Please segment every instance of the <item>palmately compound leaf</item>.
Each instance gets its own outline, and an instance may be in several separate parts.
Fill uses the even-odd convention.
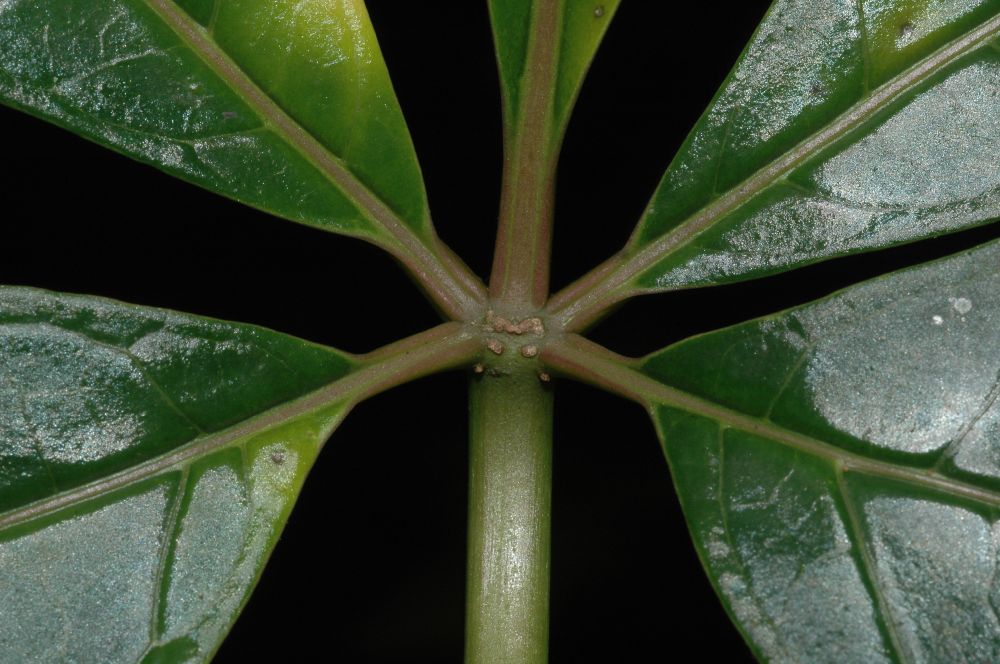
[[[643,360],[639,369],[658,383],[646,392],[699,553],[725,605],[758,654],[766,661],[843,662],[991,662],[1000,660],[1000,363],[1000,240],[971,251],[855,286],[818,302],[682,342]]]
[[[421,175],[411,141],[363,3],[359,0],[71,0],[6,0],[0,3],[0,100],[206,188],[283,217],[326,229],[388,243],[401,233],[411,233],[429,244],[432,236]],[[391,228],[400,219],[407,229]]]
[[[571,329],[582,330],[613,303],[632,294],[725,283],[776,273],[825,259],[947,233],[988,222],[1000,216],[1000,97],[1000,0],[776,0],[736,66],[672,162],[627,247],[605,266],[555,298],[553,308]]]
[[[259,577],[319,448],[350,406],[350,401],[305,396],[349,374],[357,363],[351,356],[260,328],[95,299],[20,288],[0,289],[0,662],[205,662],[217,648]]]

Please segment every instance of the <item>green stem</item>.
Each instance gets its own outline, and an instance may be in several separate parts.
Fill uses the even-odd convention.
[[[532,371],[524,370],[509,375],[475,377],[470,388],[470,471],[466,633],[466,664],[544,664],[547,659],[549,598],[553,395]]]

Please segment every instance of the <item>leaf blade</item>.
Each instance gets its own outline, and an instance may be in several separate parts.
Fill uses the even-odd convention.
[[[7,3],[0,17],[0,30],[5,36],[0,57],[0,92],[3,100],[214,191],[296,221],[354,234],[377,233],[348,195],[322,183],[330,166],[316,161],[338,161],[331,121],[323,134],[331,145],[324,145],[300,128],[298,136],[286,136],[298,126],[278,103],[267,96],[202,28],[168,0],[105,0],[62,7],[52,3]],[[388,87],[388,79],[374,43],[366,46],[378,75],[372,87]],[[327,101],[335,107],[344,84],[327,80]],[[378,91],[392,112],[399,113],[390,87]],[[418,170],[398,179],[422,189]],[[363,33],[358,39],[375,40],[363,16],[357,22]],[[417,214],[408,220],[418,232],[427,219]],[[313,127],[321,127],[313,109],[305,115]],[[298,75],[315,74],[300,58]],[[407,139],[396,147],[400,153],[413,153]],[[257,77],[265,87],[280,87],[263,74]],[[301,38],[292,44],[299,50],[308,46]],[[291,106],[296,100],[288,92],[282,99]],[[390,125],[402,124],[401,114]],[[287,10],[283,3],[271,10]]]
[[[734,69],[672,163],[625,250],[553,299],[553,309],[576,331],[589,325],[618,301],[636,294],[726,283],[772,274],[855,252],[868,251],[991,222],[1000,216],[1000,176],[993,157],[1000,145],[1000,105],[994,95],[1000,70],[996,48],[1000,35],[1000,3],[990,0],[967,3],[832,3],[821,11],[800,0],[777,0]],[[875,62],[864,54],[873,47],[884,54]],[[894,44],[892,29],[905,31]]]
[[[720,599],[756,654],[764,661],[988,661],[1000,654],[1000,621],[994,608],[998,590],[994,572],[1000,562],[995,543],[1000,521],[1000,357],[1000,241],[995,240],[962,253],[856,285],[818,301],[746,323],[697,336],[637,360],[623,358],[573,334],[545,347],[541,360],[553,369],[646,404],[657,430],[699,555]]]
[[[719,593],[749,641],[765,659],[787,657],[829,662],[857,658],[867,661],[953,661],[995,657],[1000,647],[1000,624],[992,608],[992,566],[997,560],[990,543],[1000,505],[1000,471],[994,459],[997,442],[998,315],[996,266],[1000,245],[996,240],[966,253],[858,285],[818,302],[689,340],[653,355],[641,362],[641,372],[692,397],[688,403],[654,400],[652,411],[702,560]],[[824,546],[803,544],[810,537],[823,539]],[[813,643],[809,634],[827,634]]]
[[[4,590],[3,654],[17,661],[40,661],[47,656],[88,658],[95,656],[120,661],[208,661],[240,612],[270,555],[321,442],[345,412],[332,407],[321,416],[305,416],[143,480],[4,530],[0,538],[7,576]],[[83,637],[70,627],[85,614],[89,627]],[[79,569],[88,571],[90,584],[79,584]]]
[[[5,393],[4,439],[34,440],[53,465],[48,468],[14,464],[10,457],[16,451],[29,460],[37,450],[27,443],[8,449],[0,510],[48,497],[23,494],[15,487],[21,482],[36,483],[43,474],[51,474],[61,490],[67,489],[148,460],[200,437],[210,436],[277,405],[289,401],[349,374],[358,364],[351,356],[259,328],[117,303],[99,298],[55,294],[33,289],[4,287],[0,289],[0,330],[2,334]],[[71,411],[60,403],[64,395],[76,394],[81,402]],[[108,423],[93,428],[91,414],[105,414]],[[87,447],[88,441],[100,441],[97,447]]]
[[[948,20],[934,14],[927,3],[882,3],[880,19],[842,7],[822,12],[812,21],[795,1],[776,3],[740,62],[674,162],[639,229],[637,245],[664,234],[671,223],[681,224],[712,204],[713,193],[704,187],[726,192],[739,189],[740,199],[711,212],[694,233],[707,233],[681,258],[663,260],[641,278],[642,286],[661,288],[725,282],[790,269],[796,265],[859,250],[870,249],[990,221],[1000,212],[990,198],[960,221],[949,223],[918,219],[884,217],[866,219],[869,225],[887,227],[891,237],[873,236],[826,249],[821,242],[837,245],[836,225],[850,226],[850,208],[881,205],[916,210],[976,204],[976,198],[1000,184],[988,177],[981,187],[964,189],[956,183],[942,191],[932,191],[933,182],[954,172],[986,168],[996,148],[996,101],[989,96],[975,96],[963,105],[944,102],[981,89],[994,89],[997,60],[991,46],[1000,34],[1000,2],[979,2]],[[809,209],[782,215],[774,200],[720,231],[710,230],[715,225],[727,226],[724,216],[749,203],[783,180],[815,192],[812,199],[803,191],[781,191],[780,200],[825,201],[844,205],[828,223],[827,236],[809,237]],[[793,225],[779,255],[761,265],[750,265],[751,250],[770,258],[766,237],[739,253],[740,239],[753,231],[764,235],[768,218]],[[694,254],[716,254],[724,246],[730,248],[725,257],[738,264],[706,269],[701,275],[667,277],[664,272],[692,262]],[[911,37],[904,48],[894,49],[889,32],[904,13],[910,17],[901,29],[926,30],[922,38]],[[862,52],[864,43],[893,52],[894,60],[878,60],[868,73]],[[944,147],[964,135],[967,163],[953,163],[957,155]],[[923,167],[927,176],[903,178],[902,169]],[[788,250],[797,235],[804,235],[797,255]],[[922,141],[904,145],[904,135],[923,135]],[[689,201],[689,187],[702,188],[702,192]],[[821,46],[824,35],[837,35],[832,44]],[[810,31],[822,33],[814,41],[802,36]],[[719,153],[715,160],[705,160],[705,152]],[[864,184],[874,170],[876,183]],[[877,24],[880,38],[869,34]],[[734,114],[751,118],[733,121]]]
[[[190,182],[286,219],[371,241],[399,259],[447,317],[464,318],[477,312],[485,291],[480,281],[438,238],[431,224],[422,179],[411,141],[362,0],[257,3],[195,2],[181,6],[170,0],[100,0],[96,2],[12,1],[0,5],[0,101],[49,121]]]
[[[125,661],[206,661],[216,649],[248,597],[278,537],[315,455],[350,406],[350,395],[253,419],[259,413],[344,378],[359,366],[356,358],[264,329],[112,302],[99,298],[62,295],[31,289],[2,287],[0,291],[0,552],[5,572],[0,611],[0,659],[37,662],[46,657]],[[89,583],[80,583],[80,570],[86,570]]]

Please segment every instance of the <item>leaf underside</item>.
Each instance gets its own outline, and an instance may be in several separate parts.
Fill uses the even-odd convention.
[[[1000,525],[1000,244],[995,242],[958,256],[877,279],[809,305],[682,342],[643,360],[641,370],[668,388],[651,408],[699,554],[719,595],[756,654],[764,661],[854,662],[995,661],[1000,658]],[[1000,210],[1000,1],[943,1],[863,0],[816,2],[777,0],[739,62],[671,165],[629,245],[625,273],[633,292],[719,284],[770,274],[857,251],[875,249],[995,221]]]
[[[61,295],[24,288],[0,288],[0,535],[0,661],[180,662],[208,660],[244,605],[272,549],[318,449],[346,411],[346,403],[299,409],[280,418],[261,414],[348,374],[355,364],[350,357],[264,329],[118,303],[98,298]]]
[[[777,0],[734,69],[668,169],[627,248],[629,287],[643,292],[731,282],[780,272],[821,260],[951,232],[989,222],[1000,215],[1000,101],[1000,0]]]
[[[697,547],[718,592],[758,654],[771,661],[848,662],[997,661],[1000,657],[1000,264],[1000,240],[968,252],[861,284],[818,302],[685,341],[644,359],[640,370],[661,383],[699,398],[692,405],[662,400],[652,410]]]
[[[373,209],[385,205],[418,236],[427,238],[430,224],[419,165],[363,3],[359,0],[277,0],[263,3],[252,0],[91,0],[73,3],[54,0],[9,0],[0,4],[0,100],[208,189],[288,219],[329,230],[386,241],[390,235]]]

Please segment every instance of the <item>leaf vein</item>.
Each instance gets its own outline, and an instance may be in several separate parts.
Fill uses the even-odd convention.
[[[154,578],[154,592],[150,620],[150,644],[147,648],[147,652],[157,644],[162,636],[160,627],[163,622],[163,616],[165,609],[164,600],[167,589],[163,587],[166,580],[167,572],[179,528],[181,506],[187,494],[187,487],[190,475],[190,465],[184,465],[177,482],[177,487],[172,498],[162,531],[163,537]]]
[[[961,445],[976,426],[990,411],[1000,398],[1000,372],[998,372],[994,382],[987,394],[981,407],[960,430],[952,441],[942,450],[941,455],[933,467],[938,470],[945,461],[953,458],[959,451]]]
[[[849,526],[849,536],[858,554],[857,559],[859,571],[871,589],[874,601],[874,608],[885,628],[888,639],[888,645],[895,660],[911,662],[912,658],[906,655],[898,631],[898,625],[893,617],[891,609],[877,574],[875,560],[862,530],[861,520],[846,484],[843,469],[835,466],[837,489],[843,505]]]
[[[167,407],[176,414],[199,434],[207,434],[206,430],[179,406],[153,375],[148,366],[143,360],[127,349],[109,343],[103,342],[81,332],[56,325],[52,323],[46,323],[58,329],[65,334],[83,339],[99,347],[104,348],[125,358],[135,367],[154,390]]]

